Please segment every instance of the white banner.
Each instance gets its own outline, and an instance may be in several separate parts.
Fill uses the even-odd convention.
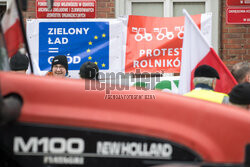
[[[123,24],[121,19],[83,19],[85,20],[77,19],[27,19],[27,36],[34,68],[34,73],[38,75],[45,75],[51,68],[51,62],[53,57],[57,55],[63,55],[67,56],[69,65],[69,75],[73,78],[79,78],[79,70],[82,64],[87,61],[95,62],[98,66],[101,72],[123,72],[122,67],[124,63],[124,51],[125,41]]]
[[[44,75],[51,70],[51,62],[54,56],[61,55],[67,56],[69,65],[69,75],[73,78],[79,78],[79,71],[82,64],[88,60],[97,64],[101,72],[106,73],[115,72],[113,73],[124,72],[135,72],[128,69],[131,67],[142,70],[140,72],[149,72],[153,73],[158,71],[165,71],[165,73],[179,72],[180,64],[176,63],[176,58],[180,62],[181,56],[183,31],[184,17],[168,18],[160,18],[141,16],[131,16],[117,19],[33,19],[27,20],[27,33],[35,74]],[[211,14],[203,14],[194,16],[200,26],[201,30],[208,40],[211,41]],[[157,42],[150,42],[143,38],[144,34],[138,29],[143,29],[150,24],[151,28],[147,27],[147,30],[152,30],[151,37],[163,37],[165,38],[158,39]],[[162,64],[157,64],[159,67],[151,69],[152,64],[148,64],[148,68],[144,67],[146,60],[142,59],[143,55],[150,62],[157,58],[157,62],[162,58]],[[173,39],[169,39],[161,32],[154,32],[155,29],[169,30],[172,28]],[[142,62],[140,67],[134,67],[132,61],[137,60]],[[146,53],[138,57],[137,50],[144,51]],[[144,28],[138,28],[131,24],[140,23],[139,27],[144,27]],[[139,40],[133,36],[143,36],[140,42]],[[158,24],[164,22],[164,26],[162,29]],[[158,51],[164,51],[163,55],[159,56]],[[177,55],[175,52],[176,48],[180,50]],[[133,21],[133,19],[139,20],[143,20],[143,22]],[[172,64],[178,64],[178,67],[172,67]],[[148,48],[143,50],[143,49],[147,44]],[[151,24],[154,20],[157,24]],[[136,42],[132,43],[135,39],[138,40]],[[175,38],[179,37],[178,40],[174,40]],[[172,20],[180,20],[175,22]],[[129,34],[132,35],[129,39]],[[153,48],[155,52],[152,52]]]

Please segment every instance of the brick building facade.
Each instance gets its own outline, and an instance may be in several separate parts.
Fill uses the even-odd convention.
[[[226,0],[221,0],[223,1],[220,1],[222,9],[221,10],[220,18],[222,22],[219,34],[220,34],[220,40],[219,53],[218,53],[224,62],[229,68],[233,65],[238,62],[245,61],[250,61],[250,25],[230,25],[226,24]],[[97,18],[115,18],[115,0],[97,0],[97,4],[96,13]],[[36,7],[35,0],[28,0],[28,7],[27,11],[22,14],[24,14],[24,18],[36,18]]]
[[[220,3],[222,3],[221,17],[222,21],[221,30],[221,38],[220,51],[221,51],[220,55],[225,64],[230,68],[233,65],[238,62],[243,61],[250,61],[250,25],[230,25],[226,24],[226,0],[224,0]]]

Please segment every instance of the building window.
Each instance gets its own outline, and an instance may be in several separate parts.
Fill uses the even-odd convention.
[[[131,4],[132,8],[132,12],[131,10],[132,15],[137,15],[148,16],[163,17],[164,15],[164,10],[163,3],[161,2],[149,3],[151,2],[132,2]]]
[[[200,14],[201,13],[205,13],[205,2],[174,2],[173,5],[173,15],[174,17],[183,16],[182,11],[183,7],[184,8],[188,11],[190,15]]]
[[[0,0],[0,21],[2,19],[3,15],[4,14],[6,10],[6,6],[7,4],[6,0]]]

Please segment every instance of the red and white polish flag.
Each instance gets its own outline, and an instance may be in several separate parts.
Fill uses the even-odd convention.
[[[182,11],[185,15],[184,33],[183,46],[182,54],[181,67],[179,86],[179,94],[184,94],[188,92],[194,88],[193,81],[195,68],[196,69],[198,66],[206,64],[211,66],[217,70],[221,79],[216,81],[216,86],[215,91],[225,93],[229,93],[231,90],[237,83],[233,76],[211,46],[207,41],[203,35],[186,10]]]
[[[8,53],[8,56],[11,57],[18,51],[20,47],[23,43],[23,36],[21,27],[20,18],[18,14],[18,10],[17,8],[16,1],[15,0],[11,0],[10,3],[10,4],[4,15],[2,19],[1,24],[3,31],[6,44]]]

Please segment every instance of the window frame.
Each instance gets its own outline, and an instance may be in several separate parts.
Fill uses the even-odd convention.
[[[2,6],[7,4],[7,0],[0,0],[0,5]]]
[[[165,17],[167,17],[167,11],[165,7],[164,6],[168,5],[167,4],[167,1],[165,0],[146,0],[148,1],[142,0],[127,0],[126,3],[127,8],[126,9],[126,14],[127,12],[129,16],[130,15],[132,14],[132,3],[135,2],[142,2],[142,3],[144,2],[149,3],[154,2],[152,3],[156,2],[160,2],[163,3],[163,15]]]
[[[167,11],[169,11],[168,15],[169,17],[173,17],[173,16],[174,10],[173,12],[174,7],[174,3],[177,2],[204,2],[205,4],[205,12],[208,12],[209,10],[209,8],[211,1],[207,0],[170,0],[169,3],[170,4],[166,7],[168,8]]]

